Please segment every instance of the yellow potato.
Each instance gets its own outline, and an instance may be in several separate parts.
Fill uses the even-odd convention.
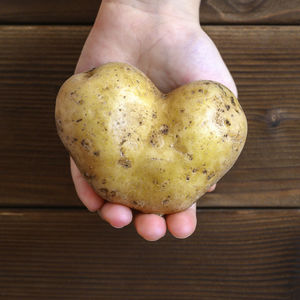
[[[231,168],[241,152],[245,142],[247,133],[247,122],[243,111],[236,98],[230,90],[218,83],[207,81],[194,82],[180,87],[167,94],[162,94],[143,73],[130,65],[122,63],[109,63],[85,73],[74,75],[65,82],[58,93],[56,105],[56,122],[59,135],[63,143],[70,153],[81,172],[99,195],[110,202],[119,203],[146,213],[168,214],[186,209],[198,199]]]

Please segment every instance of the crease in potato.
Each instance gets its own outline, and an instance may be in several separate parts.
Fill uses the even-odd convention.
[[[64,145],[70,153],[81,172],[99,195],[110,202],[120,203],[146,213],[168,214],[186,209],[196,201],[233,166],[241,152],[247,136],[247,123],[245,115],[238,101],[231,91],[221,84],[209,81],[198,81],[180,87],[167,94],[162,94],[143,73],[132,66],[122,63],[109,63],[90,71],[74,75],[63,84],[57,96],[55,116],[58,133]]]

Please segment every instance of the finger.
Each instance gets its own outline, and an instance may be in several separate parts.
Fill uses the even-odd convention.
[[[168,229],[174,237],[179,238],[181,239],[186,238],[192,234],[195,231],[197,222],[196,213],[196,204],[193,204],[191,207],[184,211],[177,213],[172,214],[167,216],[166,219]]]
[[[135,221],[135,226],[138,233],[141,236],[146,240],[149,241],[154,241],[158,240],[163,237],[166,233],[166,223],[164,218],[160,216],[153,214],[140,214],[136,216]]]
[[[213,185],[209,188],[207,192],[213,192],[215,190],[216,186],[216,184]]]
[[[131,209],[123,205],[111,203],[106,202],[98,212],[100,216],[114,227],[117,228],[121,228],[131,223],[132,219],[132,213]]]
[[[70,158],[70,162],[72,178],[74,183],[77,194],[80,199],[87,208],[89,211],[94,212],[98,210],[104,203],[104,200],[98,195],[95,192],[92,188],[87,182],[80,172],[72,158]]]

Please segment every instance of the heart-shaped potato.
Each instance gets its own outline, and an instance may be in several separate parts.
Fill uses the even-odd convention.
[[[103,198],[111,202],[123,204],[146,213],[170,214],[188,208],[229,170],[237,159],[244,145],[247,133],[247,121],[242,109],[233,93],[221,84],[209,81],[198,81],[180,87],[167,94],[162,94],[141,71],[127,64],[121,63],[109,63],[87,72],[74,75],[65,82],[58,93],[56,105],[56,122],[59,135],[63,143],[70,153],[79,169],[98,194]]]

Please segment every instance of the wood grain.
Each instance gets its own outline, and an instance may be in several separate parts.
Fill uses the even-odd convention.
[[[216,191],[202,198],[198,205],[207,207],[216,206],[241,206],[300,207],[300,41],[300,28],[296,26],[225,26],[208,26],[204,27],[218,46],[238,85],[240,101],[246,113],[249,124],[249,136],[244,151],[235,167],[221,180]],[[54,121],[54,112],[55,98],[60,85],[72,73],[89,28],[84,26],[1,26],[0,31],[0,130],[0,180],[1,206],[81,206],[76,197],[69,173],[68,157],[57,136]]]
[[[200,20],[204,24],[300,24],[300,1],[298,0],[289,1],[275,0],[206,0],[202,1]]]
[[[97,216],[81,210],[0,210],[0,257],[5,258],[0,261],[0,297],[7,300],[16,299],[142,299],[213,299],[286,300],[299,299],[300,236],[300,210],[209,210],[203,209],[198,214],[198,227],[193,236],[185,240],[176,240],[169,235],[155,243],[150,243],[138,238],[132,226],[122,230],[115,230],[100,220]]]
[[[284,1],[277,0],[202,0],[200,17],[202,24],[300,24],[300,0],[295,0]],[[100,0],[66,0],[62,1],[58,0],[49,1],[29,0],[25,1],[21,0],[1,0],[0,23],[5,24],[92,24],[94,20],[101,2]]]

